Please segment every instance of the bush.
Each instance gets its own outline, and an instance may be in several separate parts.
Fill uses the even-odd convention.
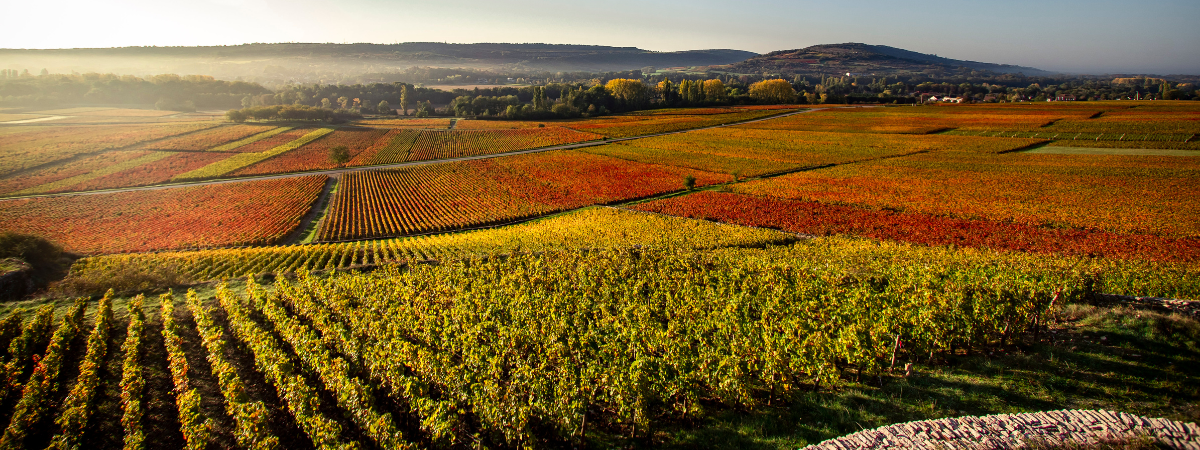
[[[70,263],[70,257],[64,253],[61,247],[43,238],[33,235],[5,232],[0,235],[0,258],[16,258],[24,261],[32,266],[35,279],[40,285],[62,276]]]
[[[73,273],[62,280],[51,285],[49,291],[52,295],[61,297],[102,295],[109,289],[121,295],[150,292],[165,288],[186,285],[194,282],[191,278],[185,275],[174,265],[151,265],[142,267],[126,264],[103,271],[88,271],[82,276]]]

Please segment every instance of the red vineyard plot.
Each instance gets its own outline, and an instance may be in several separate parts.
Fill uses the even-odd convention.
[[[976,247],[1025,252],[1176,262],[1200,262],[1200,239],[1192,238],[1179,239],[1145,234],[1119,234],[1097,230],[1046,228],[1016,223],[985,220],[972,220],[917,213],[909,213],[803,201],[766,198],[737,194],[706,191],[694,194],[649,202],[634,206],[637,210],[751,226],[772,228],[812,235],[848,235],[931,245]]]
[[[80,196],[54,197],[0,201],[0,230],[38,235],[63,245],[66,250],[86,254],[151,251],[171,249],[268,244],[276,243],[297,227],[322,190],[326,176],[302,177],[201,186]]]

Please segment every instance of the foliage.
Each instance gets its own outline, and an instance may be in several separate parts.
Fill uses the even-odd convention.
[[[39,76],[0,79],[0,97],[6,104],[46,104],[69,103],[102,104],[148,104],[162,101],[166,107],[193,103],[200,107],[229,107],[246,95],[266,94],[271,91],[256,83],[218,80],[211,76],[163,74],[143,77],[129,75],[86,73],[82,74],[50,74]]]
[[[62,410],[55,422],[61,430],[53,437],[49,448],[57,450],[75,450],[81,448],[85,430],[101,381],[100,373],[108,353],[108,341],[111,331],[113,318],[112,307],[113,292],[109,291],[100,299],[95,319],[95,325],[87,340],[87,349],[74,385],[63,402]]]
[[[275,106],[248,107],[236,110],[230,110],[226,112],[226,118],[233,122],[244,122],[248,120],[312,121],[322,121],[332,123],[337,123],[362,118],[361,114],[343,108],[335,110],[325,107],[313,107],[302,105],[279,105]]]
[[[338,190],[333,196],[318,233],[319,240],[336,240],[424,233],[503,223],[584,206],[638,198],[679,190],[678,180],[684,175],[683,170],[576,152],[548,152],[506,158],[457,162],[387,171],[369,171],[346,174]],[[721,179],[713,174],[697,173],[698,183],[703,185],[717,183]]]
[[[320,194],[326,177],[322,176],[300,177],[165,189],[76,196],[25,199],[0,202],[0,230],[34,234],[60,243],[66,250],[87,254],[273,243],[284,237],[296,227]]]
[[[197,324],[197,330],[206,349],[213,376],[217,381],[223,397],[226,411],[235,423],[234,438],[241,447],[253,450],[271,450],[279,447],[279,439],[270,433],[268,422],[268,410],[262,402],[251,399],[246,392],[246,386],[233,365],[225,355],[230,344],[221,328],[211,316],[212,312],[204,305],[194,292],[189,290],[187,297],[187,304]]]
[[[767,103],[784,104],[796,102],[796,94],[794,89],[791,84],[785,80],[779,79],[761,81],[750,85],[749,90],[750,96],[761,103]]]
[[[87,302],[85,298],[79,298],[74,302],[74,306],[64,315],[41,359],[35,358],[35,366],[33,372],[25,383],[20,398],[17,402],[0,441],[0,449],[13,450],[26,448],[26,440],[32,432],[36,432],[56,393],[59,383],[58,377],[70,345],[81,328]]]
[[[194,123],[190,124],[110,125],[82,127],[47,127],[35,126],[7,129],[5,133],[0,133],[0,146],[6,150],[0,157],[0,176],[6,176],[15,172],[86,154],[117,149],[168,137],[205,129],[215,126],[210,123]]]
[[[294,140],[262,152],[254,153],[240,153],[230,157],[192,171],[175,176],[172,181],[184,181],[216,178],[228,175],[243,168],[295,150],[307,144],[333,132],[332,128],[317,128]]]
[[[62,248],[57,244],[37,235],[12,232],[1,232],[0,237],[0,258],[17,258],[29,264],[33,269],[40,283],[45,283],[62,275],[70,262],[64,260],[64,254]]]
[[[72,269],[77,276],[98,279],[136,267],[159,266],[178,267],[180,272],[197,281],[240,277],[249,274],[272,273],[297,273],[314,270],[330,270],[355,266],[430,260],[455,260],[489,254],[574,248],[585,240],[590,248],[673,247],[704,249],[732,246],[747,247],[790,243],[797,238],[785,233],[649,214],[604,207],[586,209],[509,227],[380,241],[365,241],[330,244],[113,255],[90,257],[79,260]]]
[[[968,219],[804,201],[757,197],[732,193],[701,192],[696,194],[647,202],[634,206],[639,210],[743,225],[774,228],[811,235],[848,235],[929,245],[991,248],[999,250],[1118,259],[1137,259],[1170,263],[1200,263],[1200,239],[1179,239],[1140,234],[1123,234],[1084,229],[1047,228],[996,220]]]
[[[201,395],[191,384],[189,373],[190,366],[183,348],[184,341],[180,334],[179,325],[175,317],[173,294],[167,293],[160,296],[163,341],[167,352],[168,368],[172,376],[177,410],[179,414],[180,428],[186,443],[186,450],[204,450],[211,439],[212,427],[210,420],[201,412]]]
[[[802,172],[735,185],[732,190],[740,193],[859,206],[962,218],[983,218],[996,221],[1012,221],[1026,225],[1084,229],[1099,229],[1115,233],[1146,234],[1183,238],[1200,238],[1199,169],[1195,157],[1031,154],[1027,153],[995,154],[956,152],[932,152]]]

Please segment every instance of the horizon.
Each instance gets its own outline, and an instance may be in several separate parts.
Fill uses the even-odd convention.
[[[1069,74],[1149,74],[1200,75],[1200,49],[1190,43],[1200,42],[1200,30],[1191,19],[1200,16],[1200,4],[1175,0],[1156,1],[1146,9],[1167,12],[1146,20],[1132,20],[1118,2],[1013,2],[1001,11],[943,0],[900,8],[880,0],[853,5],[832,5],[759,0],[735,9],[711,0],[689,3],[686,8],[669,5],[644,5],[628,0],[616,0],[606,6],[526,0],[501,6],[479,0],[467,0],[451,5],[359,0],[332,5],[309,2],[209,0],[184,4],[161,4],[136,0],[120,0],[100,3],[71,1],[66,4],[47,5],[30,2],[10,6],[14,17],[54,17],[56,33],[45,33],[44,21],[26,20],[9,27],[4,49],[237,46],[249,43],[368,43],[384,45],[415,42],[472,43],[535,43],[629,47],[659,52],[711,49],[743,50],[761,54],[822,44],[857,42],[894,47],[953,59],[1030,67]],[[1109,24],[1120,24],[1120,34]]]

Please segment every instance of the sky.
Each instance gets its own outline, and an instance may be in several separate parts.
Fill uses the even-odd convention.
[[[8,19],[0,36],[0,48],[71,48],[90,47],[228,45],[258,42],[396,43],[401,42],[526,42],[628,46],[659,51],[728,48],[762,53],[829,43],[858,42],[890,46],[957,59],[1019,65],[1071,73],[1115,73],[1200,74],[1200,0],[1147,0],[1136,2],[1105,0],[1007,0],[1003,1],[939,0],[930,1],[862,0],[843,2],[835,0],[694,0],[685,2],[632,0],[577,1],[523,0],[453,0],[449,1],[319,0],[67,0],[45,1],[4,0],[2,9]]]

